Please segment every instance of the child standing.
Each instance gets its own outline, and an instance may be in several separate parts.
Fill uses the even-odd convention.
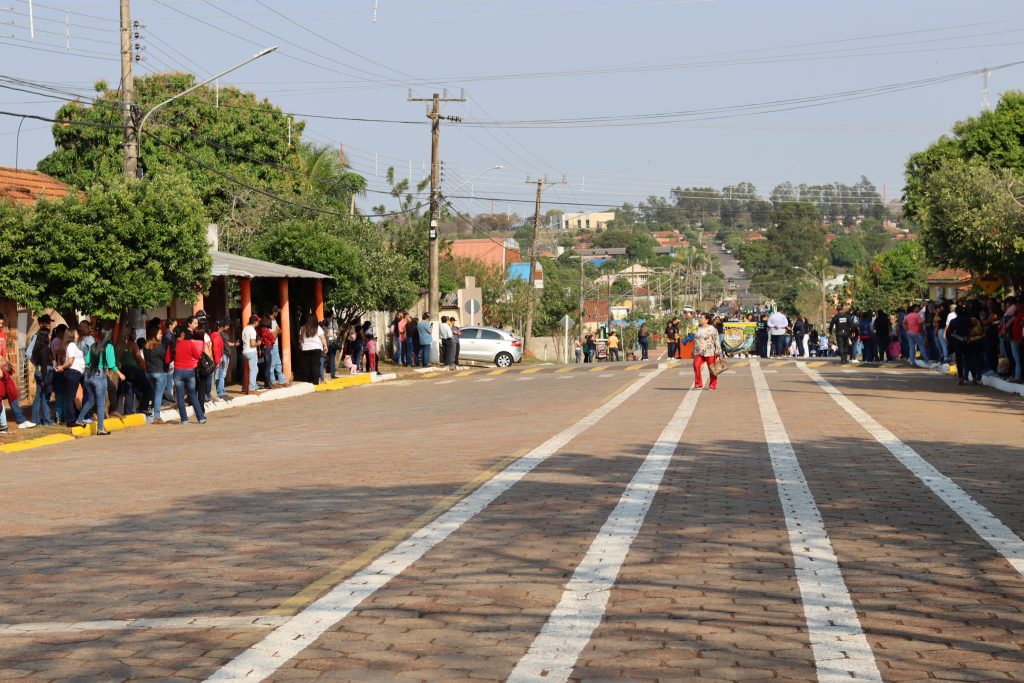
[[[377,343],[374,335],[372,333],[366,335],[366,350],[369,360],[369,366],[368,371],[381,374],[378,369],[377,350]]]

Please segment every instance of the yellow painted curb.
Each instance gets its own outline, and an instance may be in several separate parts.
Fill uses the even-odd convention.
[[[13,453],[75,440],[73,436],[65,434],[52,434],[46,436],[0,446],[0,453]]]
[[[576,369],[575,367],[564,367],[566,368],[561,368],[555,371],[557,373],[567,373],[572,371]]]
[[[519,373],[524,375],[533,374],[541,371],[544,368],[538,367],[530,368],[523,370]]]
[[[826,362],[820,361],[815,361],[817,362],[813,362],[807,363],[807,367],[808,367],[814,368],[821,367],[827,364]]]
[[[316,392],[341,390],[353,386],[372,383],[372,376],[368,374],[360,374],[346,377],[340,377],[315,386],[314,389]]]
[[[641,365],[634,365],[632,366],[628,366],[624,369],[627,371],[635,371],[643,368],[647,366]]]
[[[453,376],[458,377],[463,377],[468,376],[474,374],[479,371],[475,370],[465,370],[463,371],[458,372]]]
[[[487,373],[489,375],[500,375],[506,373],[510,369],[506,368],[501,368],[494,370]]]

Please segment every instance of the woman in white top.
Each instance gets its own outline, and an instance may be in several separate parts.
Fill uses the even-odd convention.
[[[259,340],[255,326],[259,319],[257,315],[251,315],[241,334],[241,350],[246,366],[248,383],[246,389],[246,393],[255,395],[261,393],[257,388],[258,362]]]
[[[81,385],[85,368],[85,357],[77,342],[85,335],[69,329],[65,334],[64,343],[65,360],[63,364],[55,367],[55,372],[62,373],[65,385],[64,399],[65,403],[64,415],[67,426],[71,427],[75,426],[77,416],[76,399],[78,391]]]
[[[300,346],[305,380],[315,385],[319,384],[320,376],[321,358],[327,351],[326,337],[315,316],[311,314],[300,330]]]

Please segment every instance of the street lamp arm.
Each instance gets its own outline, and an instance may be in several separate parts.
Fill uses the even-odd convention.
[[[279,46],[273,46],[262,50],[249,58],[173,96],[159,103],[147,111],[138,125],[137,133],[137,137],[141,139],[143,128],[149,117],[157,110],[173,101],[186,95],[242,67],[260,58],[277,50]]]
[[[500,170],[504,168],[504,165],[499,164],[483,170],[473,176],[452,190],[451,191],[452,195],[453,194],[466,185],[470,183],[476,179],[484,174],[493,170]]]

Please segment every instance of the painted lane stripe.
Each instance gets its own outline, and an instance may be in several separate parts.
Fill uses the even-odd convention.
[[[455,379],[450,379],[446,380],[442,380],[435,383],[437,385],[443,385],[452,383],[456,381]]]
[[[611,372],[606,372],[608,373],[603,373],[597,376],[600,377],[604,378],[611,377],[615,377],[617,373]]]
[[[526,683],[534,681],[567,681],[580,654],[603,619],[610,593],[632,544],[642,525],[702,392],[689,390],[674,414],[625,490],[565,588],[560,601],[533,642],[527,654],[522,657],[507,680],[512,683]]]
[[[531,368],[525,369],[520,372],[520,374],[525,375],[533,374],[541,371],[544,367],[535,367]]]
[[[0,636],[34,635],[41,634],[64,634],[103,631],[144,630],[169,629],[241,629],[248,628],[269,629],[280,625],[286,621],[286,617],[261,616],[212,617],[147,618],[118,620],[102,620],[75,622],[37,622],[14,624],[0,624]]]
[[[491,377],[484,377],[486,378],[482,378],[475,380],[478,383],[495,381],[495,378]]]
[[[346,580],[337,584],[328,592],[214,673],[208,681],[260,681],[271,675],[350,613],[364,600],[381,588],[470,520],[531,471],[583,432],[597,424],[652,380],[659,373],[652,373],[638,378],[609,400],[575,423],[549,439],[501,471],[436,519],[419,529],[407,539]]]
[[[985,507],[975,500],[952,480],[929,463],[912,448],[901,441],[816,372],[804,369],[805,373],[829,395],[856,421],[978,534],[1009,562],[1018,573],[1024,575],[1024,541]]]
[[[604,371],[605,367],[599,365],[596,367],[590,368],[589,371],[592,372],[600,372]]]
[[[567,373],[572,371],[576,369],[575,367],[571,366],[567,367],[561,368],[555,371],[557,373]]]
[[[489,375],[500,375],[505,373],[509,371],[509,368],[499,368],[486,373]]]
[[[871,649],[864,634],[822,519],[799,463],[759,363],[755,361],[750,366],[767,444],[787,527],[794,560],[796,578],[801,594],[808,634],[815,660],[819,681],[882,681]]]
[[[454,377],[463,377],[475,374],[480,371],[474,370],[464,370],[456,373]]]
[[[520,382],[531,381],[535,379],[537,379],[533,377],[519,377],[515,379],[515,381]]]
[[[624,369],[627,371],[636,371],[644,368],[648,366],[646,366],[641,364],[640,365],[636,365],[628,366]]]
[[[811,362],[807,363],[807,366],[816,368],[819,367],[826,365],[827,363],[823,361],[814,361],[816,362]]]

